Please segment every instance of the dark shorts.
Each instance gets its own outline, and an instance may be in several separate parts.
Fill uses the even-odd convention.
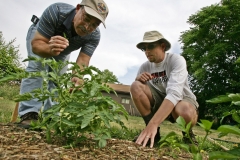
[[[161,92],[153,87],[150,83],[146,84],[148,85],[151,91],[154,101],[153,105],[152,103],[151,105],[151,109],[152,113],[154,113],[155,114],[159,108],[163,101],[166,96],[166,94]],[[193,105],[193,107],[194,105],[198,114],[198,109],[199,105],[196,100],[192,99],[188,97],[183,97],[182,101],[186,101]],[[173,123],[175,122],[174,117],[173,119],[172,114],[170,114],[166,119]]]

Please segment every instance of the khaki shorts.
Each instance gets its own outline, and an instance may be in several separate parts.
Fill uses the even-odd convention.
[[[151,109],[152,113],[154,113],[155,114],[159,108],[163,101],[166,96],[166,94],[161,92],[155,88],[149,83],[146,84],[148,85],[150,89],[154,100],[154,104],[151,104]],[[195,106],[195,107],[198,115],[198,109],[199,105],[197,101],[188,97],[183,97],[182,101],[184,101],[188,102],[194,106]],[[171,114],[170,114],[167,119],[168,120],[173,123],[175,122],[175,121]]]

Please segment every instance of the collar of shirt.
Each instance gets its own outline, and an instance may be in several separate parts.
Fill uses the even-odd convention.
[[[75,15],[76,9],[75,8],[71,11],[70,12],[68,16],[64,22],[63,23],[65,27],[69,30],[71,30],[71,27],[73,19]]]

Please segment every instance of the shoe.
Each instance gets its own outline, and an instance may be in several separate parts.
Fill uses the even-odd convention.
[[[183,142],[186,144],[192,144],[193,141],[193,143],[196,145],[198,145],[198,141],[197,141],[195,136],[191,128],[189,131],[189,135],[191,139],[191,140],[188,138],[186,132],[182,132],[183,136]],[[192,142],[190,141],[192,140]]]
[[[154,139],[154,146],[158,146],[157,145],[161,138],[160,133],[160,127],[158,127],[158,129]],[[137,136],[135,136],[133,140],[133,142],[136,142],[137,138],[138,140],[139,135]],[[146,145],[146,146],[150,146],[151,142],[150,139],[149,139]]]
[[[21,121],[17,124],[17,126],[25,129],[29,129],[31,125],[32,120],[34,122],[36,122],[39,118],[39,116],[37,112],[29,112],[20,117]]]

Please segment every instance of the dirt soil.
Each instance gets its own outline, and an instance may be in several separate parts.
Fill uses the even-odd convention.
[[[0,124],[0,159],[9,160],[96,160],[94,159],[101,160],[158,160],[187,159],[192,159],[190,154],[184,153],[179,153],[178,157],[173,158],[168,153],[172,151],[165,149],[160,150],[156,148],[142,147],[130,141],[114,139],[109,140],[106,147],[100,149],[95,147],[94,143],[90,140],[84,143],[77,147],[67,149],[62,147],[62,145],[58,142],[54,142],[51,144],[46,143],[45,133],[22,129],[13,124]]]

